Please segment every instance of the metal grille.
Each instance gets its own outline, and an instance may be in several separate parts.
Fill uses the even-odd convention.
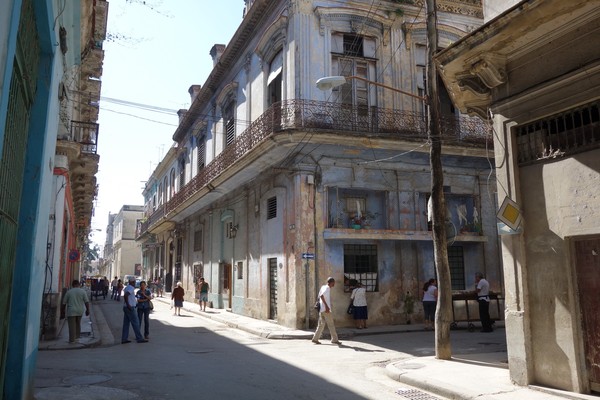
[[[366,291],[373,292],[378,290],[378,283],[377,246],[369,244],[344,244],[344,265],[345,291],[350,291],[353,287],[353,281],[358,281],[365,287]],[[345,284],[348,280],[348,285]]]
[[[412,400],[439,400],[439,398],[431,395],[429,394],[416,389],[401,388],[397,390],[396,389],[396,393],[407,399]]]
[[[448,258],[450,269],[451,280],[451,284],[452,290],[465,290],[466,286],[465,281],[465,271],[464,262],[463,247],[459,246],[450,246],[447,251],[448,253]]]
[[[516,128],[516,135],[518,146],[518,160],[520,165],[524,165],[538,161],[548,161],[562,156],[600,147],[600,105],[598,101],[581,107],[527,124]]]
[[[277,319],[277,288],[278,284],[277,265],[277,258],[269,258],[268,260],[270,275],[270,283],[269,281],[270,289],[270,319]]]
[[[81,144],[81,152],[88,154],[96,154],[97,150],[97,145],[99,128],[99,124],[90,122],[82,121],[71,121],[71,140]]]

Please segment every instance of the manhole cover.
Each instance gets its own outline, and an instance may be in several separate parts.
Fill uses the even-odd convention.
[[[416,389],[401,388],[397,390],[396,389],[396,393],[407,399],[412,400],[439,400],[439,398],[431,395],[429,394]]]
[[[425,365],[424,364],[412,363],[407,363],[403,364],[399,364],[395,365],[399,368],[404,369],[419,369],[425,367]]]
[[[85,375],[68,377],[63,379],[63,383],[71,385],[90,385],[105,382],[111,380],[113,376],[106,374],[94,374],[92,375]]]

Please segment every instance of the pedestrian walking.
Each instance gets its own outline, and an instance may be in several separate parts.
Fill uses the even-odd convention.
[[[174,315],[178,315],[180,316],[181,309],[183,306],[184,297],[185,293],[184,289],[182,288],[182,284],[181,282],[177,282],[177,287],[173,290],[172,295],[172,299],[174,307]]]
[[[436,280],[432,278],[427,281],[423,287],[423,296],[422,301],[424,312],[424,318],[425,330],[433,330],[435,325],[435,315],[437,304],[438,290],[436,284]]]
[[[202,311],[206,311],[206,306],[208,301],[208,297],[209,285],[205,280],[204,278],[200,278],[200,282],[198,286],[199,295],[198,299],[199,299],[200,310]]]
[[[156,280],[157,296],[159,297],[163,297],[163,291],[164,285],[161,278],[159,276]]]
[[[124,285],[121,279],[118,279],[117,288],[117,292],[115,300],[120,301],[122,290],[123,292],[124,286]]]
[[[366,290],[363,286],[361,282],[357,282],[355,287],[352,292],[351,297],[352,302],[353,306],[353,318],[355,322],[357,329],[366,329],[367,327],[366,322],[368,318],[368,313],[366,295]]]
[[[492,322],[489,313],[489,305],[490,301],[489,292],[489,283],[481,272],[475,273],[476,286],[477,298],[479,306],[479,311],[480,319],[482,326],[481,332],[493,332]]]
[[[103,298],[105,300],[108,293],[110,283],[107,277],[105,276],[104,276],[101,281],[101,285]]]
[[[123,320],[122,334],[121,343],[123,344],[132,342],[129,339],[129,330],[130,324],[133,329],[137,343],[143,343],[149,341],[141,335],[138,316],[136,310],[137,300],[135,294],[135,278],[131,278],[124,290],[124,302],[123,311],[124,315]]]
[[[118,278],[119,277],[115,276],[111,283],[112,292],[111,295],[111,299],[117,300],[118,282]]]
[[[152,293],[147,287],[146,281],[140,281],[140,289],[136,292],[137,306],[137,310],[138,318],[140,326],[140,332],[143,323],[144,329],[144,339],[149,340],[149,322],[150,306],[150,302],[152,298]]]
[[[72,280],[72,288],[67,291],[62,301],[62,314],[66,316],[68,324],[69,336],[69,343],[73,343],[80,338],[82,316],[85,309],[85,315],[89,317],[89,301],[85,290],[80,287],[80,282],[77,280]]]
[[[329,330],[331,337],[331,343],[341,345],[341,343],[338,339],[332,314],[331,289],[335,284],[335,280],[333,277],[329,277],[326,284],[322,286],[318,294],[320,306],[319,313],[318,325],[311,341],[316,344],[321,344],[319,340],[326,325]]]

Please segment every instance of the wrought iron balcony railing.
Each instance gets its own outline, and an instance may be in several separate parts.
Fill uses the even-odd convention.
[[[97,144],[99,128],[99,124],[90,122],[80,121],[71,121],[71,134],[70,139],[80,144],[82,153],[93,154],[97,154]]]
[[[360,107],[336,103],[307,100],[290,100],[275,104],[257,119],[213,160],[185,185],[164,205],[158,208],[140,227],[141,234],[190,198],[270,135],[288,130],[311,129],[316,135],[320,131],[327,132],[336,131],[343,135],[369,136],[383,138],[407,140],[423,140],[427,139],[426,118],[422,113],[402,111],[372,107]],[[442,140],[467,146],[480,146],[492,140],[488,126],[477,118],[462,117],[458,118],[445,118],[440,121],[442,136]]]

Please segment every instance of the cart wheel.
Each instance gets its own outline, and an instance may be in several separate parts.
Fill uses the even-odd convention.
[[[468,327],[468,331],[471,332],[473,332],[475,329],[475,325],[471,323],[469,323]]]
[[[450,325],[450,329],[452,330],[456,330],[458,327],[456,322],[452,322]]]

